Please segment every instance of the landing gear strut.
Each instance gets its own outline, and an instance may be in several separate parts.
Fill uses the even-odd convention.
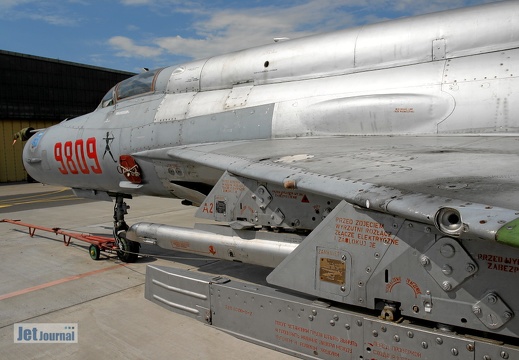
[[[129,228],[124,219],[124,215],[128,214],[127,210],[130,208],[124,201],[125,196],[121,194],[116,194],[116,202],[114,208],[114,224],[113,233],[118,249],[117,254],[120,260],[124,262],[131,263],[137,261],[140,244],[136,242],[126,239],[126,231]]]

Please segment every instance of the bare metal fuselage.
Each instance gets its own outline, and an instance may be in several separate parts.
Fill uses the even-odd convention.
[[[519,8],[514,1],[469,9],[416,17],[264,46],[162,69],[155,77],[152,92],[119,100],[116,93],[112,103],[87,115],[67,121],[46,130],[25,147],[24,159],[28,174],[45,183],[120,193],[136,193],[184,198],[200,203],[203,197],[198,190],[179,186],[180,181],[213,185],[222,174],[157,159],[141,162],[144,184],[137,186],[129,185],[115,165],[120,155],[190,144],[272,138],[348,135],[457,134],[515,134],[518,129],[519,102],[513,100],[518,89],[519,27]]]

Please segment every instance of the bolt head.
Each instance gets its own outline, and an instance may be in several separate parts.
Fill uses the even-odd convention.
[[[424,255],[420,257],[420,262],[422,266],[426,266],[430,264],[430,261],[428,257]]]
[[[446,291],[450,291],[452,288],[452,284],[450,282],[446,281],[445,280],[442,284],[442,288]]]
[[[452,267],[446,264],[446,265],[443,266],[442,270],[443,274],[448,275],[452,274],[453,270]]]
[[[488,303],[493,304],[495,304],[497,301],[497,297],[493,294],[489,294],[487,297],[487,299]]]

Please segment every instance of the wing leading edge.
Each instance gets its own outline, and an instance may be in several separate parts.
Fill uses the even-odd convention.
[[[513,221],[518,218],[519,212],[515,209],[519,196],[517,176],[514,172],[518,159],[515,147],[519,138],[511,137],[353,137],[281,139],[233,142],[187,146],[163,149],[134,154],[142,159],[151,158],[168,159],[215,169],[262,183],[279,185],[285,188],[341,200],[360,207],[390,214],[421,223],[434,226],[447,235],[463,238],[478,238],[493,241],[498,240],[514,246],[519,246]]]

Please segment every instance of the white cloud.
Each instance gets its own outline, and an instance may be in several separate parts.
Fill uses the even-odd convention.
[[[4,10],[8,9],[21,5],[21,4],[30,2],[36,0],[0,0],[0,9]]]
[[[0,18],[11,19],[9,20],[24,19],[29,19],[37,21],[41,21],[52,25],[67,26],[75,26],[82,20],[77,15],[73,15],[67,6],[67,2],[44,1],[32,0],[0,0]],[[84,3],[80,0],[67,0],[71,3],[84,5]]]
[[[116,36],[109,39],[108,43],[112,46],[118,51],[117,55],[124,57],[135,57],[133,56],[141,57],[150,58],[159,56],[163,50],[159,48],[155,48],[150,46],[145,46],[137,45],[130,39],[126,37],[120,36]]]
[[[212,9],[211,4],[186,1],[168,0],[120,0],[124,5],[142,5],[147,4],[164,13],[170,12],[186,14],[194,19],[190,26],[194,31],[195,35],[191,37],[183,37],[177,34],[153,38],[151,42],[172,55],[180,55],[191,58],[203,58],[272,42],[275,37],[297,38],[319,32],[352,26],[358,23],[359,19],[355,17],[354,11],[360,7],[379,3],[385,0],[345,0],[341,1],[323,0],[297,1],[290,6],[280,4],[236,9],[223,7],[216,4]],[[123,56],[130,56],[132,47],[127,46]],[[135,47],[140,41],[136,40],[132,43]],[[141,56],[140,49],[136,47],[139,52],[136,56]]]
[[[214,3],[173,0],[120,0],[125,5],[148,5],[162,14],[173,13],[181,13],[193,18],[190,27],[194,32],[193,36],[183,37],[178,34],[171,34],[171,36],[151,37],[151,43],[157,47],[149,47],[150,36],[146,39],[148,45],[144,46],[137,45],[139,41],[121,37],[112,38],[110,43],[120,50],[120,56],[155,56],[163,52],[179,56],[198,59],[251,47],[272,42],[275,37],[297,38],[315,33],[345,28],[388,19],[386,14],[390,12],[393,17],[414,15],[477,3],[490,2],[494,0],[400,0],[396,1],[382,0],[296,0],[286,5],[282,3],[266,6],[259,6],[252,8],[227,8],[220,2]]]
[[[140,30],[140,27],[132,24],[130,24],[126,26],[126,29],[129,31],[136,31]]]
[[[121,3],[124,5],[143,5],[152,4],[153,2],[153,0],[121,0]]]
[[[75,19],[64,16],[61,16],[53,14],[44,14],[34,13],[32,14],[26,14],[27,17],[33,20],[42,21],[52,25],[67,26],[73,26],[77,24],[77,22]]]
[[[298,5],[284,8],[277,6],[261,7],[238,10],[226,9],[212,12],[206,17],[202,17],[193,23],[197,38],[184,38],[179,36],[161,37],[154,40],[156,44],[170,53],[195,58],[201,58],[273,42],[273,38],[280,37],[297,38],[317,32],[350,26],[356,23],[353,14],[335,12],[342,5],[330,0],[314,0]]]

